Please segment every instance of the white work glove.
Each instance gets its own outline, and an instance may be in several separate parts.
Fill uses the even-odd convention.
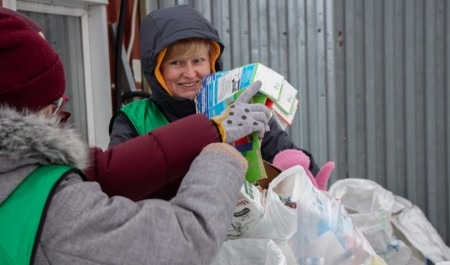
[[[262,85],[261,81],[256,81],[241,93],[242,94],[220,115],[211,119],[216,122],[222,137],[222,140],[227,143],[232,143],[254,132],[258,132],[258,136],[261,138],[264,136],[265,132],[270,130],[268,125],[268,121],[270,117],[270,110],[265,105],[258,103],[248,104],[249,100],[258,92]]]

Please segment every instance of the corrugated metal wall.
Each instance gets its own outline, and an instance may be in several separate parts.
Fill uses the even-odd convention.
[[[334,1],[334,27],[337,33],[342,35],[342,43],[334,44],[335,56],[336,119],[337,151],[336,158],[339,166],[338,177],[360,177],[372,179],[398,195],[405,197],[421,208],[444,239],[448,244],[450,233],[449,178],[450,172],[450,2],[443,0],[376,0],[364,1],[354,0],[348,1]]]
[[[448,245],[450,236],[450,202],[448,193],[450,183],[450,2],[443,0],[288,0],[284,1],[266,0],[190,1],[146,0],[146,11],[178,4],[190,4],[202,12],[218,29],[226,48],[223,58],[226,69],[254,62],[261,62],[287,77],[288,81],[299,90],[300,107],[294,124],[290,129],[290,134],[295,143],[311,151],[320,165],[329,160],[336,161],[337,166],[332,175],[332,181],[341,178],[352,177],[372,179],[394,193],[408,199],[420,207]]]

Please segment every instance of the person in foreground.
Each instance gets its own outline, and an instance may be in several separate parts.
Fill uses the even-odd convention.
[[[169,201],[157,200],[144,200],[137,202],[118,196],[110,197],[102,191],[98,182],[85,182],[83,172],[89,165],[89,149],[76,132],[62,123],[58,115],[59,108],[53,105],[64,93],[65,87],[63,67],[59,57],[46,40],[21,19],[9,14],[0,13],[0,236],[0,264],[206,264],[210,264],[224,240],[247,167],[246,160],[230,145],[223,143],[208,144],[193,161],[189,170],[184,177],[175,197]]]

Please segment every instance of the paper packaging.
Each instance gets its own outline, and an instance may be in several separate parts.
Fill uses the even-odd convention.
[[[272,99],[280,99],[282,87],[285,81],[283,76],[277,73],[271,69],[259,63],[246,65],[229,71],[218,72],[211,74],[204,78],[202,82],[202,88],[196,97],[196,103],[197,111],[204,114],[210,118],[220,115],[238,96],[256,80],[261,80],[263,84],[259,93],[252,98],[251,103],[259,103],[264,104],[271,103],[273,105]],[[241,140],[237,143],[234,143],[235,147],[239,150],[248,161],[249,167],[246,176],[246,180],[252,183],[261,178],[267,177],[262,164],[262,158],[260,149],[261,141],[258,137],[257,133],[253,133]],[[283,99],[284,105],[289,104],[289,94],[287,98]],[[290,106],[285,106],[285,108],[290,108]]]
[[[260,63],[255,63],[253,64],[249,64],[229,71],[219,76],[220,78],[216,85],[218,89],[215,91],[218,91],[216,97],[218,102],[220,102],[231,97],[235,93],[250,86],[254,82],[257,80],[261,81],[263,85],[259,91],[274,101],[276,101],[280,99],[282,87],[285,80],[283,76],[264,65]]]
[[[292,125],[294,117],[295,114],[298,107],[298,105],[299,101],[296,99],[294,99],[294,103],[292,107],[291,113],[287,114],[278,107],[279,106],[275,104],[272,109],[275,114],[277,120],[281,127],[282,127],[284,131],[286,127]]]
[[[220,115],[237,96],[237,94],[248,87],[256,80],[260,80],[263,85],[260,90],[261,94],[268,98],[273,103],[273,110],[280,116],[283,127],[291,124],[298,105],[297,95],[298,91],[290,84],[285,80],[283,76],[264,65],[260,63],[255,63],[236,68],[232,70],[213,73],[204,78],[202,82],[202,88],[196,97],[196,102],[197,112],[205,114],[210,118]]]
[[[284,81],[284,77],[271,69],[259,63],[251,65],[245,66],[242,71],[243,75],[253,73],[252,83],[257,80],[261,80],[262,84],[264,84],[260,90],[264,94],[274,101],[278,101],[280,97],[282,88]]]
[[[282,88],[282,93],[280,94],[280,98],[276,101],[275,105],[286,114],[291,114],[293,111],[293,109],[296,98],[298,92],[290,83],[285,80],[284,80]]]
[[[222,113],[234,98],[236,93],[250,86],[254,81],[259,80],[261,81],[263,85],[260,90],[260,92],[271,99],[272,101],[277,102],[280,98],[283,85],[285,81],[284,77],[266,66],[259,63],[255,63],[247,65],[228,71],[219,72],[211,74],[203,79],[202,85],[202,89],[197,96],[196,99],[198,113],[202,113],[211,118]],[[289,89],[289,94],[296,93],[293,90]],[[291,96],[287,95],[288,99]],[[284,108],[290,108],[288,106]]]
[[[241,236],[251,228],[253,223],[254,223],[262,217],[264,213],[263,202],[262,203],[263,194],[253,185],[246,180],[241,190],[240,198],[237,201],[235,210],[230,227],[227,233],[227,238],[238,238]]]
[[[298,91],[285,80],[283,76],[266,66],[259,63],[254,63],[230,70],[213,73],[205,77],[202,82],[202,88],[197,95],[195,100],[198,113],[202,113],[211,118],[221,114],[238,96],[241,93],[255,81],[260,80],[263,84],[259,92],[252,98],[250,103],[258,103],[265,104],[268,108],[272,109],[277,121],[283,130],[291,124],[297,107],[298,101],[296,98]],[[267,176],[262,165],[261,142],[256,133],[254,133],[234,143],[235,147],[248,159],[249,168],[246,174],[246,180],[253,183],[261,178],[266,178]]]
[[[265,194],[258,189],[257,186],[245,181],[240,193],[233,216],[232,221],[227,233],[227,238],[232,239],[239,238],[249,230],[255,222],[259,220],[264,215],[263,201]],[[257,181],[259,186],[264,190],[266,190],[271,180],[280,174],[281,170],[264,160],[264,167],[268,177]]]

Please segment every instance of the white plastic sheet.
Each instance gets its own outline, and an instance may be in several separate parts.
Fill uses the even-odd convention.
[[[380,256],[389,264],[398,265],[413,265],[426,264],[427,259],[434,263],[450,260],[450,250],[446,245],[420,209],[407,200],[385,189],[375,182],[367,179],[350,178],[339,180],[330,187],[329,193],[333,196],[341,199],[344,206],[348,210],[353,221],[356,225],[361,230],[376,252]]]

